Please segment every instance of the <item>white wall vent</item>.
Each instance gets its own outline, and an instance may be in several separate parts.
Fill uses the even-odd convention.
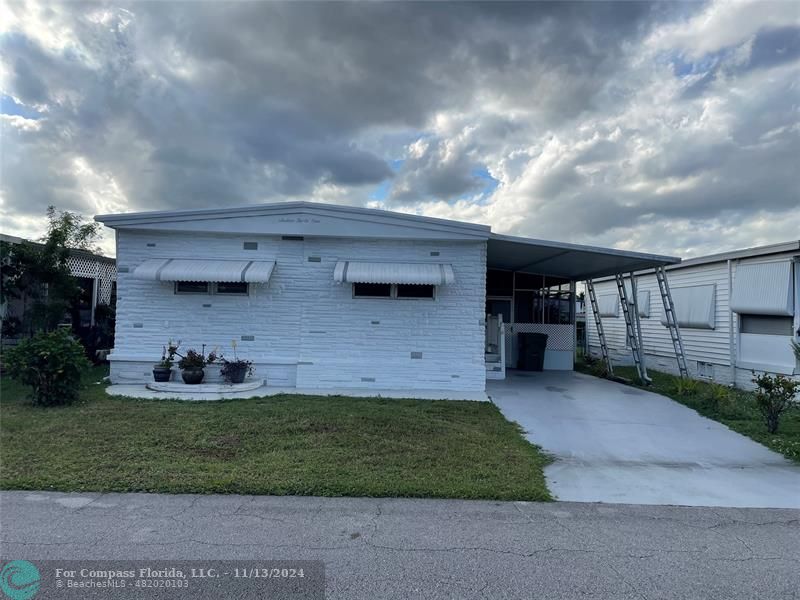
[[[714,365],[711,363],[701,361],[697,361],[697,376],[702,379],[713,380],[714,378]]]

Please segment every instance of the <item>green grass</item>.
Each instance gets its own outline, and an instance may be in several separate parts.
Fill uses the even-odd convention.
[[[667,396],[707,417],[724,424],[733,430],[747,436],[800,464],[800,410],[790,410],[782,416],[778,432],[771,435],[767,430],[763,418],[755,406],[754,393],[730,388],[716,384],[693,380],[680,384],[680,378],[673,375],[647,369],[653,381],[652,385],[644,387],[639,384],[635,368],[631,367],[614,366],[614,373],[629,380],[631,385]],[[581,365],[580,370],[594,375],[586,365]]]
[[[505,420],[494,404],[479,402],[362,399],[343,397],[284,396],[204,403],[107,397],[99,380],[106,372],[95,368],[78,403],[67,407],[43,408],[33,406],[26,397],[27,390],[7,379],[0,381],[0,488],[33,490],[320,495],[324,496],[425,497],[518,500],[550,500],[542,470],[548,459],[524,439],[518,426]]]

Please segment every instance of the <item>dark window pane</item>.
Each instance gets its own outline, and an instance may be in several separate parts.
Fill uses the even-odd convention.
[[[746,315],[741,315],[741,325],[740,329],[741,333],[750,334],[793,336],[793,318],[789,316]]]
[[[244,282],[219,282],[217,285],[217,294],[248,295],[248,284]]]
[[[209,289],[209,285],[208,282],[185,282],[176,282],[176,293],[208,293]]]
[[[434,285],[397,284],[397,298],[420,298],[429,299],[434,298]]]
[[[514,281],[516,289],[533,290],[541,289],[543,285],[543,276],[536,274],[532,274],[516,272]]]
[[[375,283],[353,283],[353,292],[355,297],[391,297],[391,284]]]
[[[534,292],[525,291],[519,292],[519,291],[515,293],[514,302],[514,321],[520,323],[528,323],[533,322],[533,314],[534,310],[533,303]]]
[[[492,296],[511,296],[513,289],[513,272],[490,269],[487,272],[487,281],[486,285],[487,291],[487,295]]]
[[[486,302],[486,313],[493,316],[502,315],[503,321],[505,323],[511,323],[511,301],[507,299],[488,299]]]
[[[559,277],[553,276],[544,276],[543,279],[543,286],[550,288],[556,287],[560,285],[563,286],[562,291],[569,289],[570,280]]]

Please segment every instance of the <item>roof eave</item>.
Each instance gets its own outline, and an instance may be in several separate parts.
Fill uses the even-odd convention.
[[[460,230],[487,237],[491,230],[491,226],[444,219],[415,215],[384,210],[301,201],[253,205],[220,209],[202,209],[171,211],[153,211],[134,213],[102,214],[94,217],[95,221],[114,229],[127,226],[138,226],[157,223],[178,222],[219,218],[252,217],[262,214],[279,213],[287,211],[311,214],[319,214],[323,213],[389,219],[403,222]]]

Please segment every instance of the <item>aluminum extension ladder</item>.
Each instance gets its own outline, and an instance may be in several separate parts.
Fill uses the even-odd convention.
[[[688,373],[682,340],[674,309],[674,305],[670,291],[665,269],[663,266],[658,266],[655,270],[665,314],[665,318],[672,341],[681,378],[688,378]]]
[[[606,363],[608,375],[613,375],[613,369],[609,355],[608,348],[599,311],[595,290],[592,280],[587,280],[585,284],[588,293],[600,344],[601,352],[603,359]]]
[[[652,381],[648,376],[644,360],[641,326],[638,304],[636,280],[634,274],[630,273],[631,287],[631,292],[633,296],[633,300],[629,302],[625,285],[624,275],[616,273],[615,278],[626,328],[626,335],[633,359],[640,381],[644,384],[648,384]],[[633,315],[631,315],[631,306],[633,306]]]

